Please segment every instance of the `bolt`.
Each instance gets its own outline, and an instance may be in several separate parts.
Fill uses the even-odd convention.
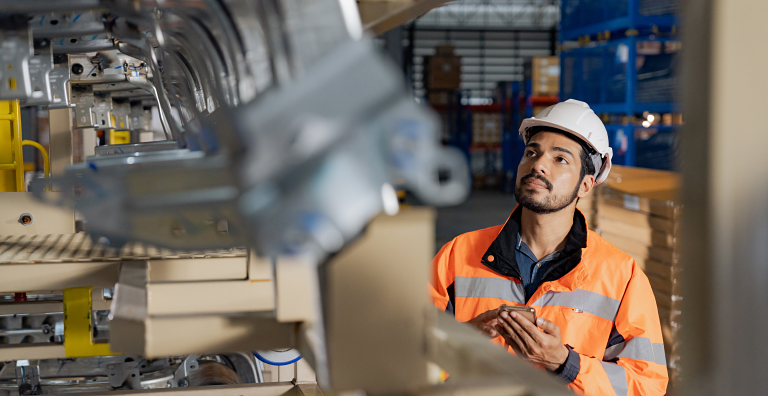
[[[18,221],[19,221],[19,223],[25,226],[31,224],[33,221],[33,217],[31,214],[27,213],[22,213],[24,214],[21,214]]]
[[[77,63],[76,63],[72,65],[71,70],[73,74],[79,75],[83,73],[84,69],[84,68],[81,64]]]

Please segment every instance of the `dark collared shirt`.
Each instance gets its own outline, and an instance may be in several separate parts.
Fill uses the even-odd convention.
[[[521,238],[518,232],[515,247],[515,258],[518,266],[523,287],[525,291],[525,297],[527,302],[541,284],[543,275],[546,271],[551,263],[561,258],[562,252],[561,250],[556,251],[539,260]]]

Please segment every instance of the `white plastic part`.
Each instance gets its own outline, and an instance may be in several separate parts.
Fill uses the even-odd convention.
[[[603,123],[587,103],[572,99],[567,100],[548,107],[533,117],[525,119],[521,124],[519,131],[525,138],[525,131],[529,128],[537,126],[546,126],[565,131],[574,135],[590,145],[603,159],[603,164],[596,178],[596,184],[603,183],[610,171],[613,152],[609,144],[608,133]]]

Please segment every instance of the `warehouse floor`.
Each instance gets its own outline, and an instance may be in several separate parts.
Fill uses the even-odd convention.
[[[473,190],[469,199],[460,205],[438,209],[438,214],[436,224],[436,252],[445,244],[460,234],[497,225],[504,223],[516,204],[514,195],[491,190]]]

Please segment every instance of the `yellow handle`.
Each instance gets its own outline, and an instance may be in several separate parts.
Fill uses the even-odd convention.
[[[22,140],[22,146],[31,146],[37,148],[41,152],[43,156],[44,166],[44,176],[47,180],[50,176],[50,161],[48,153],[46,149],[40,144],[36,142],[28,140]],[[50,186],[45,189],[50,192]]]

